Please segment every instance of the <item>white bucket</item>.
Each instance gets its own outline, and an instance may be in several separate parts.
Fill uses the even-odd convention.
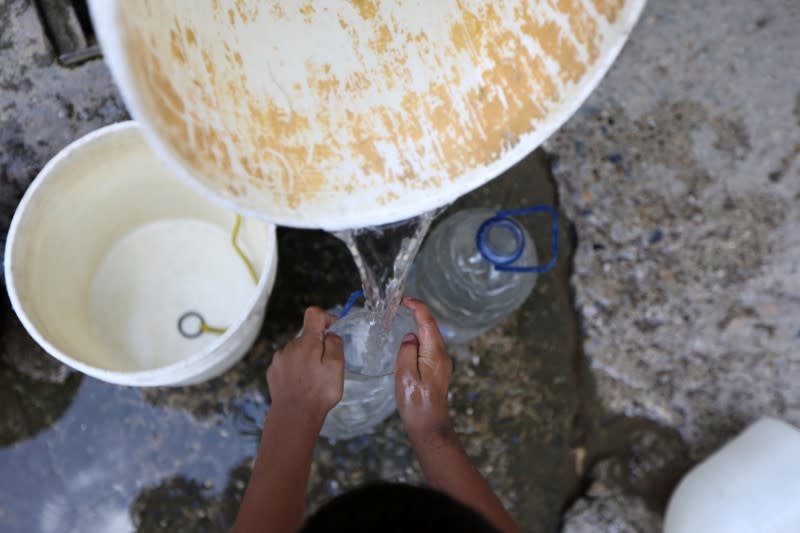
[[[800,533],[800,430],[780,420],[765,418],[754,424],[691,471],[681,482],[672,497],[665,518],[664,533]]]
[[[107,382],[136,386],[184,385],[207,380],[227,370],[245,354],[258,335],[277,270],[275,226],[258,221],[244,219],[236,241],[259,276],[257,285],[230,240],[237,215],[212,203],[175,178],[144,141],[137,123],[125,122],[94,131],[65,148],[47,164],[25,194],[13,218],[6,245],[5,276],[12,305],[28,332],[44,349],[70,367]],[[205,333],[190,340],[178,331],[178,319],[189,310],[201,314],[209,326],[227,328],[224,334]],[[185,329],[196,328],[197,324],[184,323]]]
[[[89,0],[93,22],[106,59],[132,116],[142,123],[155,149],[180,175],[231,208],[282,225],[335,230],[377,225],[405,219],[444,205],[492,179],[531,152],[572,115],[599,82],[623,46],[646,0],[435,0],[411,2],[399,0],[331,0],[324,2],[241,0]]]

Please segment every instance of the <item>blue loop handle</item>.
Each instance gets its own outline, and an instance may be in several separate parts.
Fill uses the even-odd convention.
[[[364,290],[357,290],[351,294],[342,309],[339,314],[338,319],[342,319],[348,315],[357,301],[359,299],[364,296]]]
[[[557,264],[559,245],[559,231],[558,214],[556,210],[549,206],[540,205],[530,207],[496,212],[495,216],[482,224],[476,235],[476,245],[482,256],[488,261],[494,265],[495,270],[505,272],[528,273],[544,273],[549,271]],[[544,265],[526,266],[515,266],[510,264],[522,254],[522,245],[520,248],[516,258],[510,261],[498,262],[485,248],[482,244],[483,235],[492,225],[500,223],[505,224],[517,224],[509,217],[527,215],[544,212],[550,216],[552,225],[551,256],[550,261]]]
[[[518,260],[522,255],[525,249],[525,239],[522,227],[515,221],[508,218],[494,217],[485,221],[480,226],[476,236],[476,242],[478,249],[485,259],[495,265],[505,265],[510,264]],[[502,228],[508,231],[513,237],[515,242],[515,246],[513,251],[503,255],[498,254],[488,243],[489,231],[495,228]]]

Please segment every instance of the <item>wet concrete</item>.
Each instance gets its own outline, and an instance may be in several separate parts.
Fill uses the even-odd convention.
[[[701,459],[760,416],[775,416],[800,425],[800,340],[797,317],[800,310],[800,158],[800,121],[797,116],[800,57],[796,52],[800,4],[793,0],[769,0],[757,3],[723,0],[670,2],[650,1],[620,58],[580,111],[548,141],[547,148],[559,157],[554,169],[563,208],[575,225],[579,243],[575,257],[576,303],[586,335],[585,346],[604,406],[617,413],[645,417],[677,430],[686,441],[693,461]]]
[[[251,353],[229,373],[200,386],[138,390],[114,386],[71,373],[50,359],[27,338],[8,308],[4,335],[2,390],[14,390],[13,401],[3,402],[2,425],[5,447],[0,448],[0,465],[5,475],[0,485],[0,528],[4,531],[106,531],[116,527],[146,531],[222,531],[230,525],[248,476],[269,401],[264,375],[271,353],[295,334],[305,307],[314,304],[327,307],[343,302],[358,283],[354,264],[343,244],[326,233],[283,229],[278,232],[281,264],[263,332]],[[457,362],[452,388],[451,410],[457,428],[470,455],[504,500],[530,531],[555,531],[560,521],[561,510],[580,486],[581,448],[575,437],[580,391],[577,325],[568,283],[571,242],[568,222],[562,219],[561,260],[555,271],[541,277],[529,302],[504,324],[467,346],[453,349]],[[396,414],[368,436],[337,443],[322,441],[317,448],[308,498],[311,510],[334,495],[372,479],[422,482],[420,474],[399,419]],[[451,210],[474,205],[509,208],[556,201],[554,189],[543,155],[537,153],[488,186],[460,200]],[[543,258],[548,256],[550,231],[549,220],[536,218],[526,221]],[[36,381],[36,370],[23,371],[20,360],[33,367],[51,365],[50,374],[67,374],[61,382]]]

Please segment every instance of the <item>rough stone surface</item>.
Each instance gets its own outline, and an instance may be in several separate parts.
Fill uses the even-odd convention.
[[[42,27],[30,0],[0,0],[0,232],[5,243],[5,235],[16,205],[27,187],[46,161],[62,148],[80,136],[101,126],[127,118],[127,112],[104,64],[100,61],[91,61],[75,69],[59,68],[50,44],[44,37]]]
[[[625,493],[614,484],[608,485],[607,480],[616,465],[608,463],[598,463],[592,474],[594,479],[585,496],[578,500],[565,515],[563,533],[659,533],[662,529],[662,521],[659,515],[649,509],[643,499]]]
[[[566,516],[566,522],[562,533],[659,533],[661,529],[661,518],[647,509],[643,501],[639,498],[619,493],[594,499],[583,499],[576,503]]]
[[[708,0],[679,1],[651,0],[616,65],[583,107],[546,145],[559,160],[553,169],[560,187],[562,206],[576,227],[578,241],[573,282],[586,338],[585,351],[591,362],[601,400],[613,412],[650,418],[682,432],[695,459],[704,456],[752,420],[768,413],[800,424],[800,261],[800,87],[800,57],[797,53],[797,29],[800,25],[800,4],[793,0],[740,1]]]
[[[625,465],[614,458],[596,463],[589,477],[590,484],[584,495],[574,503],[564,516],[563,533],[661,533],[662,523],[661,516],[642,498],[622,487],[631,483],[631,476],[630,465]],[[675,459],[667,454],[663,459],[669,461]]]

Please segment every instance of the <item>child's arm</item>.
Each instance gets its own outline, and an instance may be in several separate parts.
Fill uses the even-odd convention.
[[[403,304],[414,312],[419,331],[418,339],[410,334],[404,340],[398,355],[396,379],[396,396],[398,409],[425,477],[431,485],[479,512],[496,527],[507,533],[518,533],[520,530],[487,483],[473,465],[463,449],[450,421],[447,403],[448,387],[452,364],[437,326],[426,305],[414,299],[406,298]]]
[[[303,524],[306,492],[314,446],[327,413],[342,398],[344,373],[343,341],[336,335],[325,335],[325,330],[335,319],[317,307],[306,310],[302,335],[277,352],[267,372],[267,379],[273,404],[267,416],[255,465],[233,531],[237,533],[263,532],[278,533],[295,533]]]

